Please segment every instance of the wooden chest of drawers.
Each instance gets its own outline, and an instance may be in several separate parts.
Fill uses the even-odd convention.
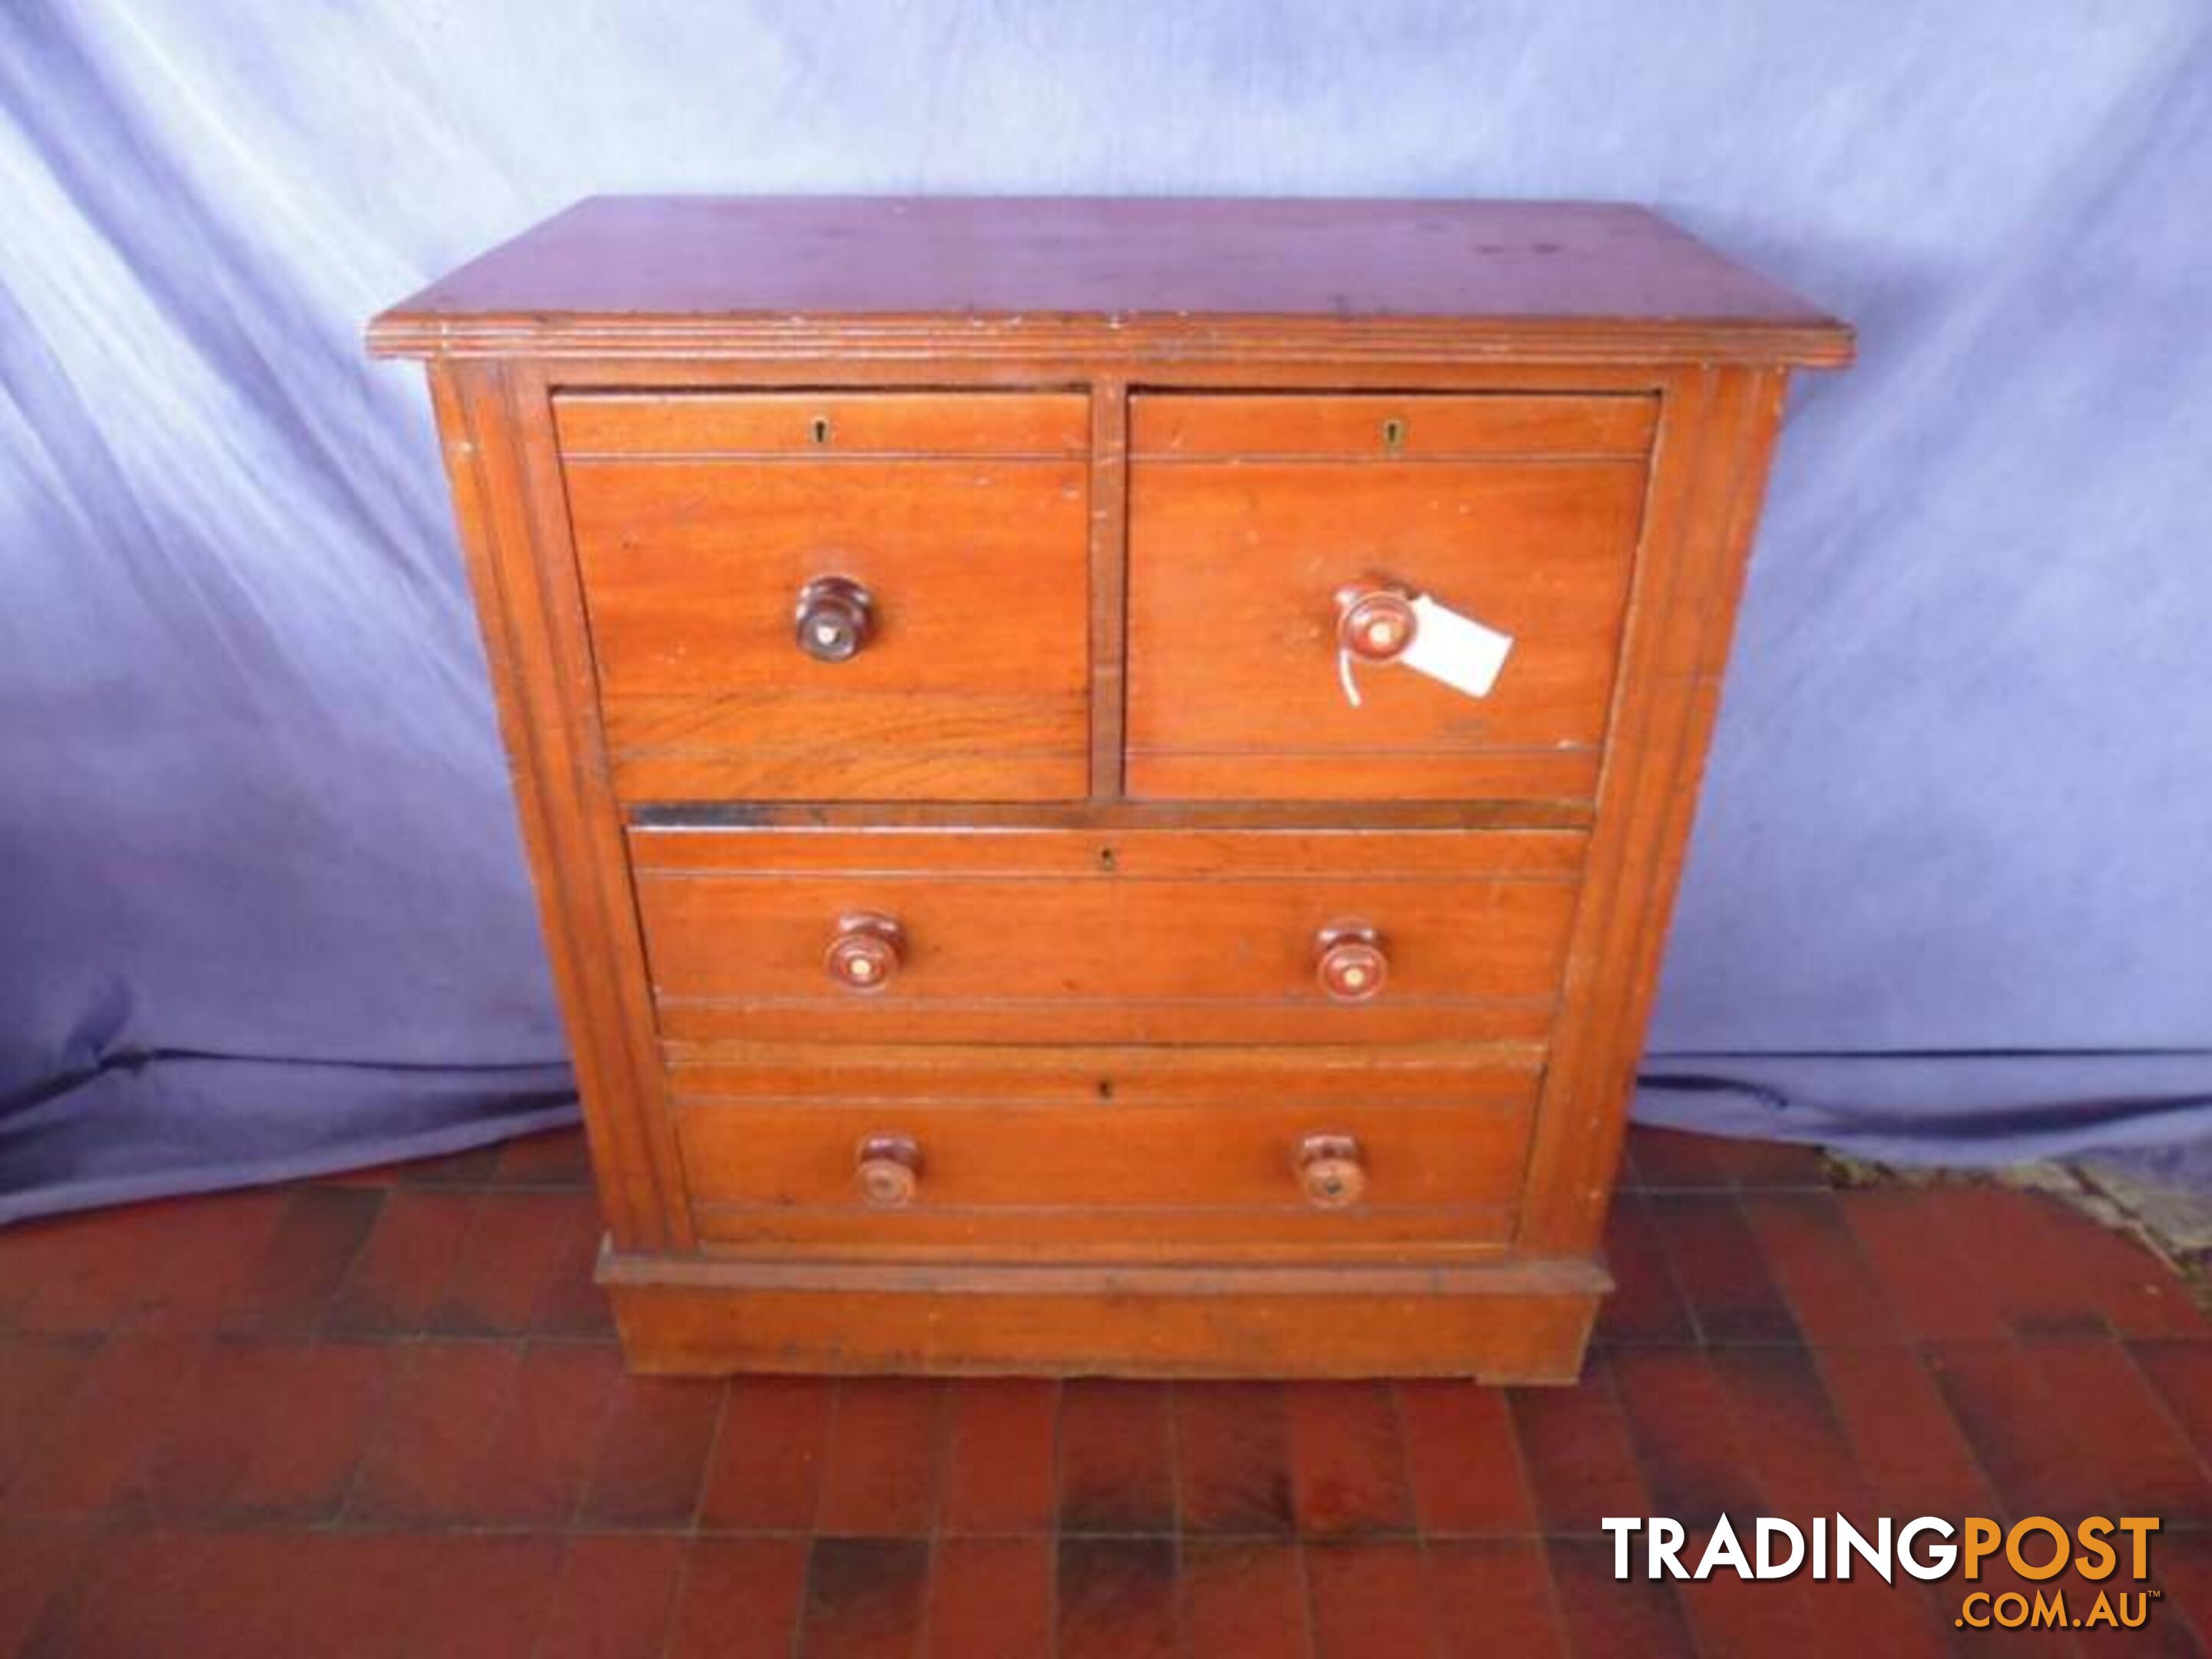
[[[638,1368],[1572,1377],[1607,1279],[1598,1245],[1638,1051],[1788,371],[1848,361],[1849,331],[1638,210],[1565,204],[622,199],[587,201],[375,320],[374,349],[426,359],[608,1220],[602,1274]]]

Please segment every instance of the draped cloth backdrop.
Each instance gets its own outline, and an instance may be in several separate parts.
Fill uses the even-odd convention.
[[[1642,199],[1860,325],[1860,366],[1802,383],[1790,414],[1672,941],[1639,1111],[1661,1121],[1955,1162],[2131,1146],[2183,1162],[2212,1122],[2212,15],[2197,0],[1656,7],[1620,0],[1452,4],[599,4],[576,0],[307,7],[283,0],[21,0],[0,10],[0,1218],[444,1150],[566,1119],[574,1101],[418,372],[362,359],[364,318],[454,262],[586,193],[632,190],[1503,195]]]

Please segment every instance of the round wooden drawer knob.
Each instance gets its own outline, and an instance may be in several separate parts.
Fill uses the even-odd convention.
[[[1389,962],[1379,932],[1364,924],[1352,923],[1325,927],[1316,938],[1316,978],[1323,992],[1333,1000],[1345,1003],[1370,1000],[1381,992],[1389,975]]]
[[[922,1160],[920,1147],[914,1139],[904,1134],[888,1133],[870,1135],[859,1143],[855,1167],[856,1182],[862,1201],[873,1209],[902,1208],[911,1203],[917,1191]]]
[[[1367,1184],[1364,1152],[1357,1139],[1346,1134],[1317,1133],[1305,1136],[1297,1146],[1296,1170],[1308,1200],[1320,1208],[1342,1208],[1356,1204],[1364,1197]]]
[[[894,977],[902,960],[904,943],[903,930],[896,920],[875,912],[849,914],[840,920],[839,931],[826,952],[825,964],[831,977],[848,989],[865,993],[880,991]]]
[[[867,589],[849,578],[833,575],[811,580],[800,592],[795,610],[794,636],[800,649],[813,659],[827,663],[843,663],[856,655],[874,634],[875,605]]]
[[[1372,663],[1389,663],[1400,658],[1413,641],[1419,624],[1410,594],[1395,586],[1357,583],[1339,590],[1336,596],[1339,611],[1337,637],[1340,647],[1356,659]]]

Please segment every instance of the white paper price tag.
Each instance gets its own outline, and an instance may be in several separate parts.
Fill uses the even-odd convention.
[[[1414,636],[1397,661],[1471,697],[1484,698],[1492,690],[1515,642],[1513,637],[1444,607],[1425,594],[1411,601],[1419,622]]]

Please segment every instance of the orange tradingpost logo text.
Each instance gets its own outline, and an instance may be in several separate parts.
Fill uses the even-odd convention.
[[[1981,1584],[1985,1565],[2003,1564],[2028,1589],[1972,1588],[1962,1596],[1954,1623],[1962,1628],[2141,1628],[2161,1592],[2148,1584],[2150,1541],[2161,1522],[2148,1516],[2087,1516],[2071,1526],[2040,1515],[2025,1517],[2008,1527],[1985,1516],[1966,1516],[1958,1522],[1926,1515],[1901,1522],[1882,1516],[1864,1532],[1839,1514],[1813,1517],[1806,1526],[1779,1517],[1757,1517],[1747,1541],[1725,1515],[1715,1522],[1701,1551],[1686,1552],[1688,1528],[1671,1516],[1606,1517],[1600,1524],[1614,1540],[1614,1577],[1706,1580],[1724,1571],[1747,1580],[1790,1579],[1808,1571],[1813,1581],[1850,1580],[1856,1567],[1893,1584],[1899,1571],[1926,1583],[1956,1577],[1970,1587]],[[2054,1583],[2069,1570],[2078,1584]]]

